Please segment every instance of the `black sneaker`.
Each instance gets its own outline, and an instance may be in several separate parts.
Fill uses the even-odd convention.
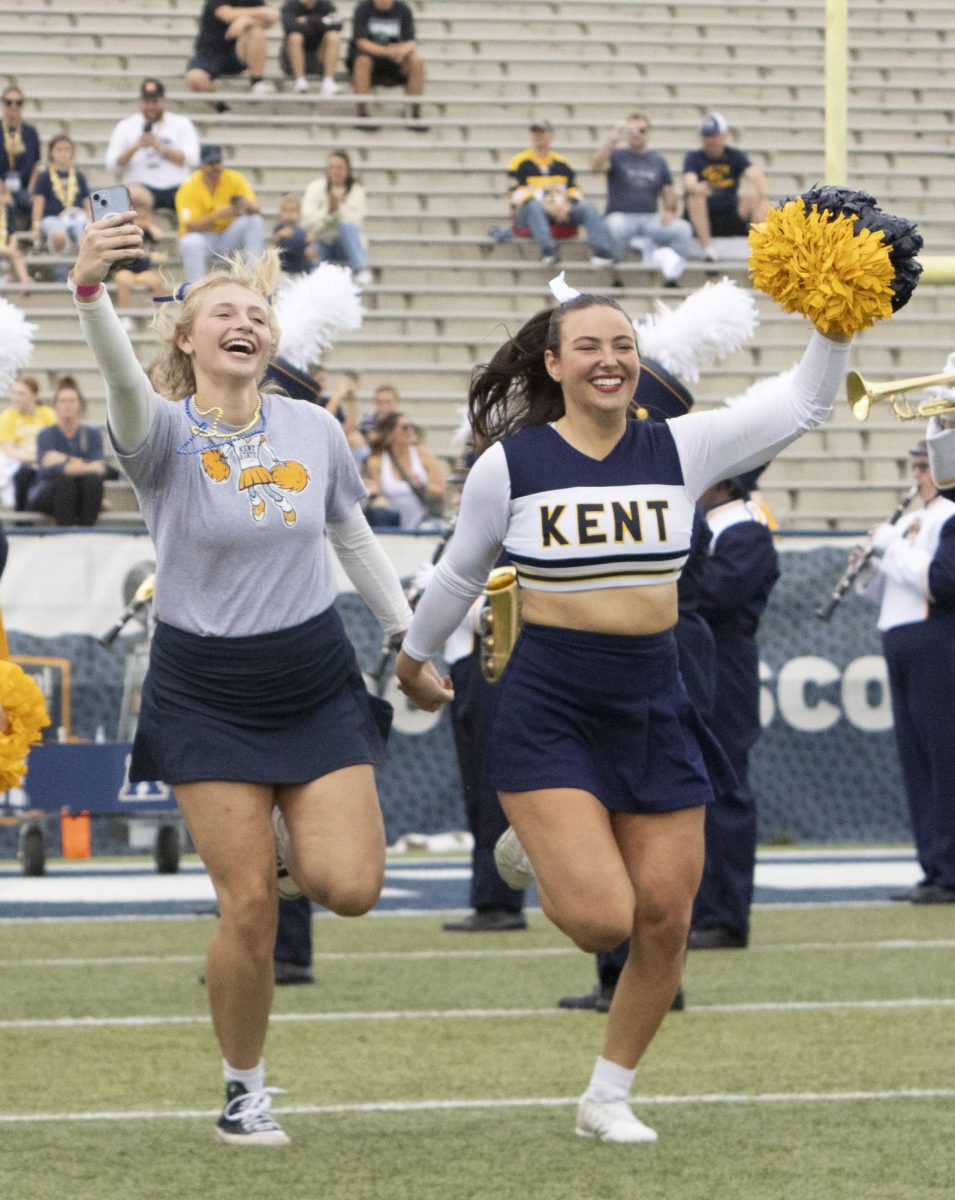
[[[271,1094],[276,1088],[250,1092],[238,1081],[229,1081],[226,1086],[226,1102],[216,1127],[216,1137],[221,1141],[236,1145],[259,1145],[276,1146],[290,1144],[290,1139],[271,1115]]]
[[[608,1012],[614,993],[614,987],[597,983],[591,991],[582,995],[562,997],[557,1003],[560,1008],[591,1011],[604,1013]]]

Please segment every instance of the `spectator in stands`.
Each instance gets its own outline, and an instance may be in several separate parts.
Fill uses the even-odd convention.
[[[670,168],[662,156],[648,149],[651,122],[643,112],[632,112],[626,120],[615,127],[610,137],[594,156],[591,166],[594,172],[607,172],[607,190],[605,223],[614,241],[614,259],[624,262],[629,248],[640,249],[645,259],[661,270],[665,286],[676,286],[683,271],[693,230],[689,223],[679,216],[678,201]]]
[[[18,86],[11,84],[4,89],[0,98],[0,122],[2,126],[0,142],[0,176],[5,182],[13,203],[15,213],[14,228],[24,229],[29,226],[32,204],[31,195],[33,186],[40,169],[41,150],[39,136],[35,127],[22,121],[25,96]]]
[[[29,508],[51,515],[58,526],[90,526],[96,523],[102,504],[106,469],[101,431],[81,422],[86,410],[86,403],[74,378],[65,374],[57,382],[53,398],[56,423],[40,431],[37,437],[38,473],[28,496]]]
[[[419,97],[424,93],[425,67],[417,47],[413,14],[408,4],[401,0],[359,0],[352,17],[352,34],[347,63],[352,79],[353,93],[366,95],[372,86],[405,86],[409,96]],[[427,130],[420,122],[420,104],[415,100],[411,105],[411,128],[420,131]],[[362,101],[357,107],[358,117],[368,117],[368,106]]]
[[[334,78],[340,55],[342,22],[333,3],[328,0],[286,0],[281,10],[284,40],[281,55],[281,65],[284,73],[294,78],[293,91],[304,92],[309,90],[308,74],[322,76],[321,92],[322,96],[334,96],[339,90]]]
[[[316,251],[309,243],[307,234],[301,223],[301,202],[298,196],[286,193],[279,201],[279,219],[273,230],[273,236],[280,260],[281,270],[288,275],[299,275],[309,272],[314,265],[314,260],[317,256]]]
[[[43,237],[51,253],[58,254],[78,246],[82,232],[90,219],[83,203],[88,199],[89,191],[85,177],[74,165],[74,144],[66,134],[58,134],[48,144],[48,165],[36,178],[33,189],[32,235],[35,245]]]
[[[152,217],[153,193],[144,185],[134,184],[129,189],[130,202],[136,215],[136,223],[143,232],[143,253],[127,265],[116,270],[114,276],[116,288],[116,308],[121,313],[130,307],[133,291],[149,291],[155,296],[165,290],[165,284],[161,274],[153,265],[152,250],[163,235],[163,229],[154,222]]]
[[[748,237],[749,225],[765,219],[769,204],[768,184],[762,170],[752,163],[744,152],[727,144],[728,124],[721,114],[712,111],[704,117],[700,125],[701,149],[687,152],[683,165],[686,212],[705,257],[713,261],[719,257],[719,251],[713,239]]]
[[[348,264],[356,283],[363,287],[369,285],[373,278],[369,265],[362,227],[366,212],[366,196],[363,186],[353,173],[348,152],[336,149],[328,155],[324,176],[313,181],[307,186],[302,202],[302,221],[308,235],[315,240],[319,261]]]
[[[27,494],[36,477],[37,453],[37,437],[41,430],[56,423],[56,416],[52,408],[39,402],[39,383],[33,376],[21,375],[10,387],[9,393],[11,404],[0,413],[0,504],[22,511],[26,508]]]
[[[575,227],[584,226],[592,255],[590,264],[596,267],[611,266],[614,261],[613,240],[603,220],[592,203],[584,201],[574,170],[566,158],[552,150],[554,128],[550,120],[540,119],[530,125],[532,146],[513,157],[508,166],[509,192],[515,230],[528,230],[540,249],[542,265],[550,265],[558,261],[559,254],[552,226]]]
[[[939,485],[953,485],[952,456],[943,449],[954,437],[943,426],[948,417],[932,417],[928,427],[929,442],[920,442],[910,451],[912,475],[921,507],[895,522],[880,525],[871,533],[874,554],[856,584],[866,598],[879,604],[878,626],[888,671],[894,729],[906,798],[922,879],[912,888],[893,893],[891,898],[921,904],[955,904],[955,806],[952,789],[955,772],[955,741],[943,715],[950,700],[955,669],[955,505],[952,490],[939,491]]]
[[[417,529],[428,519],[443,518],[446,490],[445,472],[436,456],[418,443],[418,429],[405,413],[395,412],[385,417],[378,426],[378,449],[369,456],[365,465],[369,508],[389,508],[399,514],[399,529]]]
[[[199,28],[192,55],[186,69],[186,83],[195,92],[214,92],[217,79],[223,76],[238,76],[248,68],[251,92],[256,95],[274,93],[275,85],[265,77],[267,54],[266,33],[278,19],[278,14],[259,0],[232,0],[229,4],[218,0],[205,0],[199,19]]]
[[[250,257],[261,255],[265,242],[265,225],[259,212],[257,198],[246,178],[237,170],[224,168],[222,150],[218,145],[206,144],[200,150],[200,167],[179,188],[176,195],[176,210],[179,218],[180,252],[186,282],[193,282],[203,276],[210,255],[230,255],[240,250]]]
[[[127,185],[139,184],[149,189],[155,208],[175,209],[175,192],[199,163],[199,137],[193,122],[185,115],[167,112],[164,83],[154,78],[146,78],[140,86],[140,111],[120,120],[112,131],[105,158],[105,166]]]
[[[748,499],[755,473],[717,482],[699,498],[712,535],[700,591],[700,610],[712,629],[716,650],[716,687],[709,723],[733,768],[737,784],[715,789],[715,801],[707,807],[705,822],[705,864],[701,883],[696,897],[688,943],[691,949],[743,948],[748,941],[757,847],[757,804],[748,779],[749,756],[760,735],[758,625],[779,575],[778,559],[765,513]]]
[[[363,414],[357,423],[359,430],[373,445],[378,427],[385,418],[391,414],[398,412],[400,403],[399,391],[394,385],[388,384],[377,385],[373,395],[374,409],[370,412]]]
[[[2,178],[0,178],[0,267],[8,262],[18,282],[24,285],[30,284],[31,280],[23,255],[18,245],[15,231],[16,213],[11,194]]]

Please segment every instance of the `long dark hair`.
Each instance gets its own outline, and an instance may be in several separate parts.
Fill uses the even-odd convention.
[[[551,309],[541,310],[527,321],[517,333],[501,346],[489,363],[478,366],[473,370],[468,397],[468,415],[477,446],[484,450],[493,442],[526,427],[541,425],[558,419],[565,413],[561,385],[548,374],[544,361],[545,350],[558,355],[562,322],[567,313],[597,306],[610,307],[628,316],[618,303],[609,296],[582,294]]]
[[[350,157],[347,151],[343,149],[334,149],[328,152],[327,158],[336,157],[342,159],[346,166],[346,176],[344,188],[346,194],[350,191],[353,185],[359,181],[353,173]],[[330,187],[327,177],[327,169],[326,172],[326,192]],[[327,159],[326,160],[326,169],[327,167]]]

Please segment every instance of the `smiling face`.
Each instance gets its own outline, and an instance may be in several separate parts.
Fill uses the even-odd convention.
[[[190,330],[180,333],[176,339],[177,346],[192,359],[197,381],[204,377],[242,384],[257,381],[263,372],[270,350],[271,333],[266,302],[257,292],[235,283],[225,283],[212,289],[204,296]]]
[[[603,304],[568,311],[561,320],[559,352],[545,351],[545,365],[550,376],[560,384],[568,417],[575,413],[604,418],[616,416],[625,421],[628,406],[634,394],[639,373],[639,359],[633,327],[626,315],[618,309]]]

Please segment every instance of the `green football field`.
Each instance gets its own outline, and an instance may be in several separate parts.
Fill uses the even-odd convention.
[[[685,972],[688,1009],[669,1016],[636,1077],[635,1109],[661,1136],[656,1146],[602,1146],[573,1136],[574,1104],[589,1075],[605,1017],[556,1010],[558,996],[591,987],[594,961],[578,952],[539,914],[527,934],[443,934],[439,916],[316,920],[318,986],[279,989],[267,1053],[268,1082],[285,1090],[274,1101],[294,1144],[282,1149],[224,1147],[212,1138],[221,1092],[220,1065],[198,978],[213,918],[153,921],[15,923],[0,925],[0,1195],[6,1200],[136,1200],[267,1197],[295,1200],[484,1200],[658,1200],[951,1200],[955,1193],[955,941],[952,909],[887,906],[771,909],[756,913],[753,943],[747,951],[694,952]]]

